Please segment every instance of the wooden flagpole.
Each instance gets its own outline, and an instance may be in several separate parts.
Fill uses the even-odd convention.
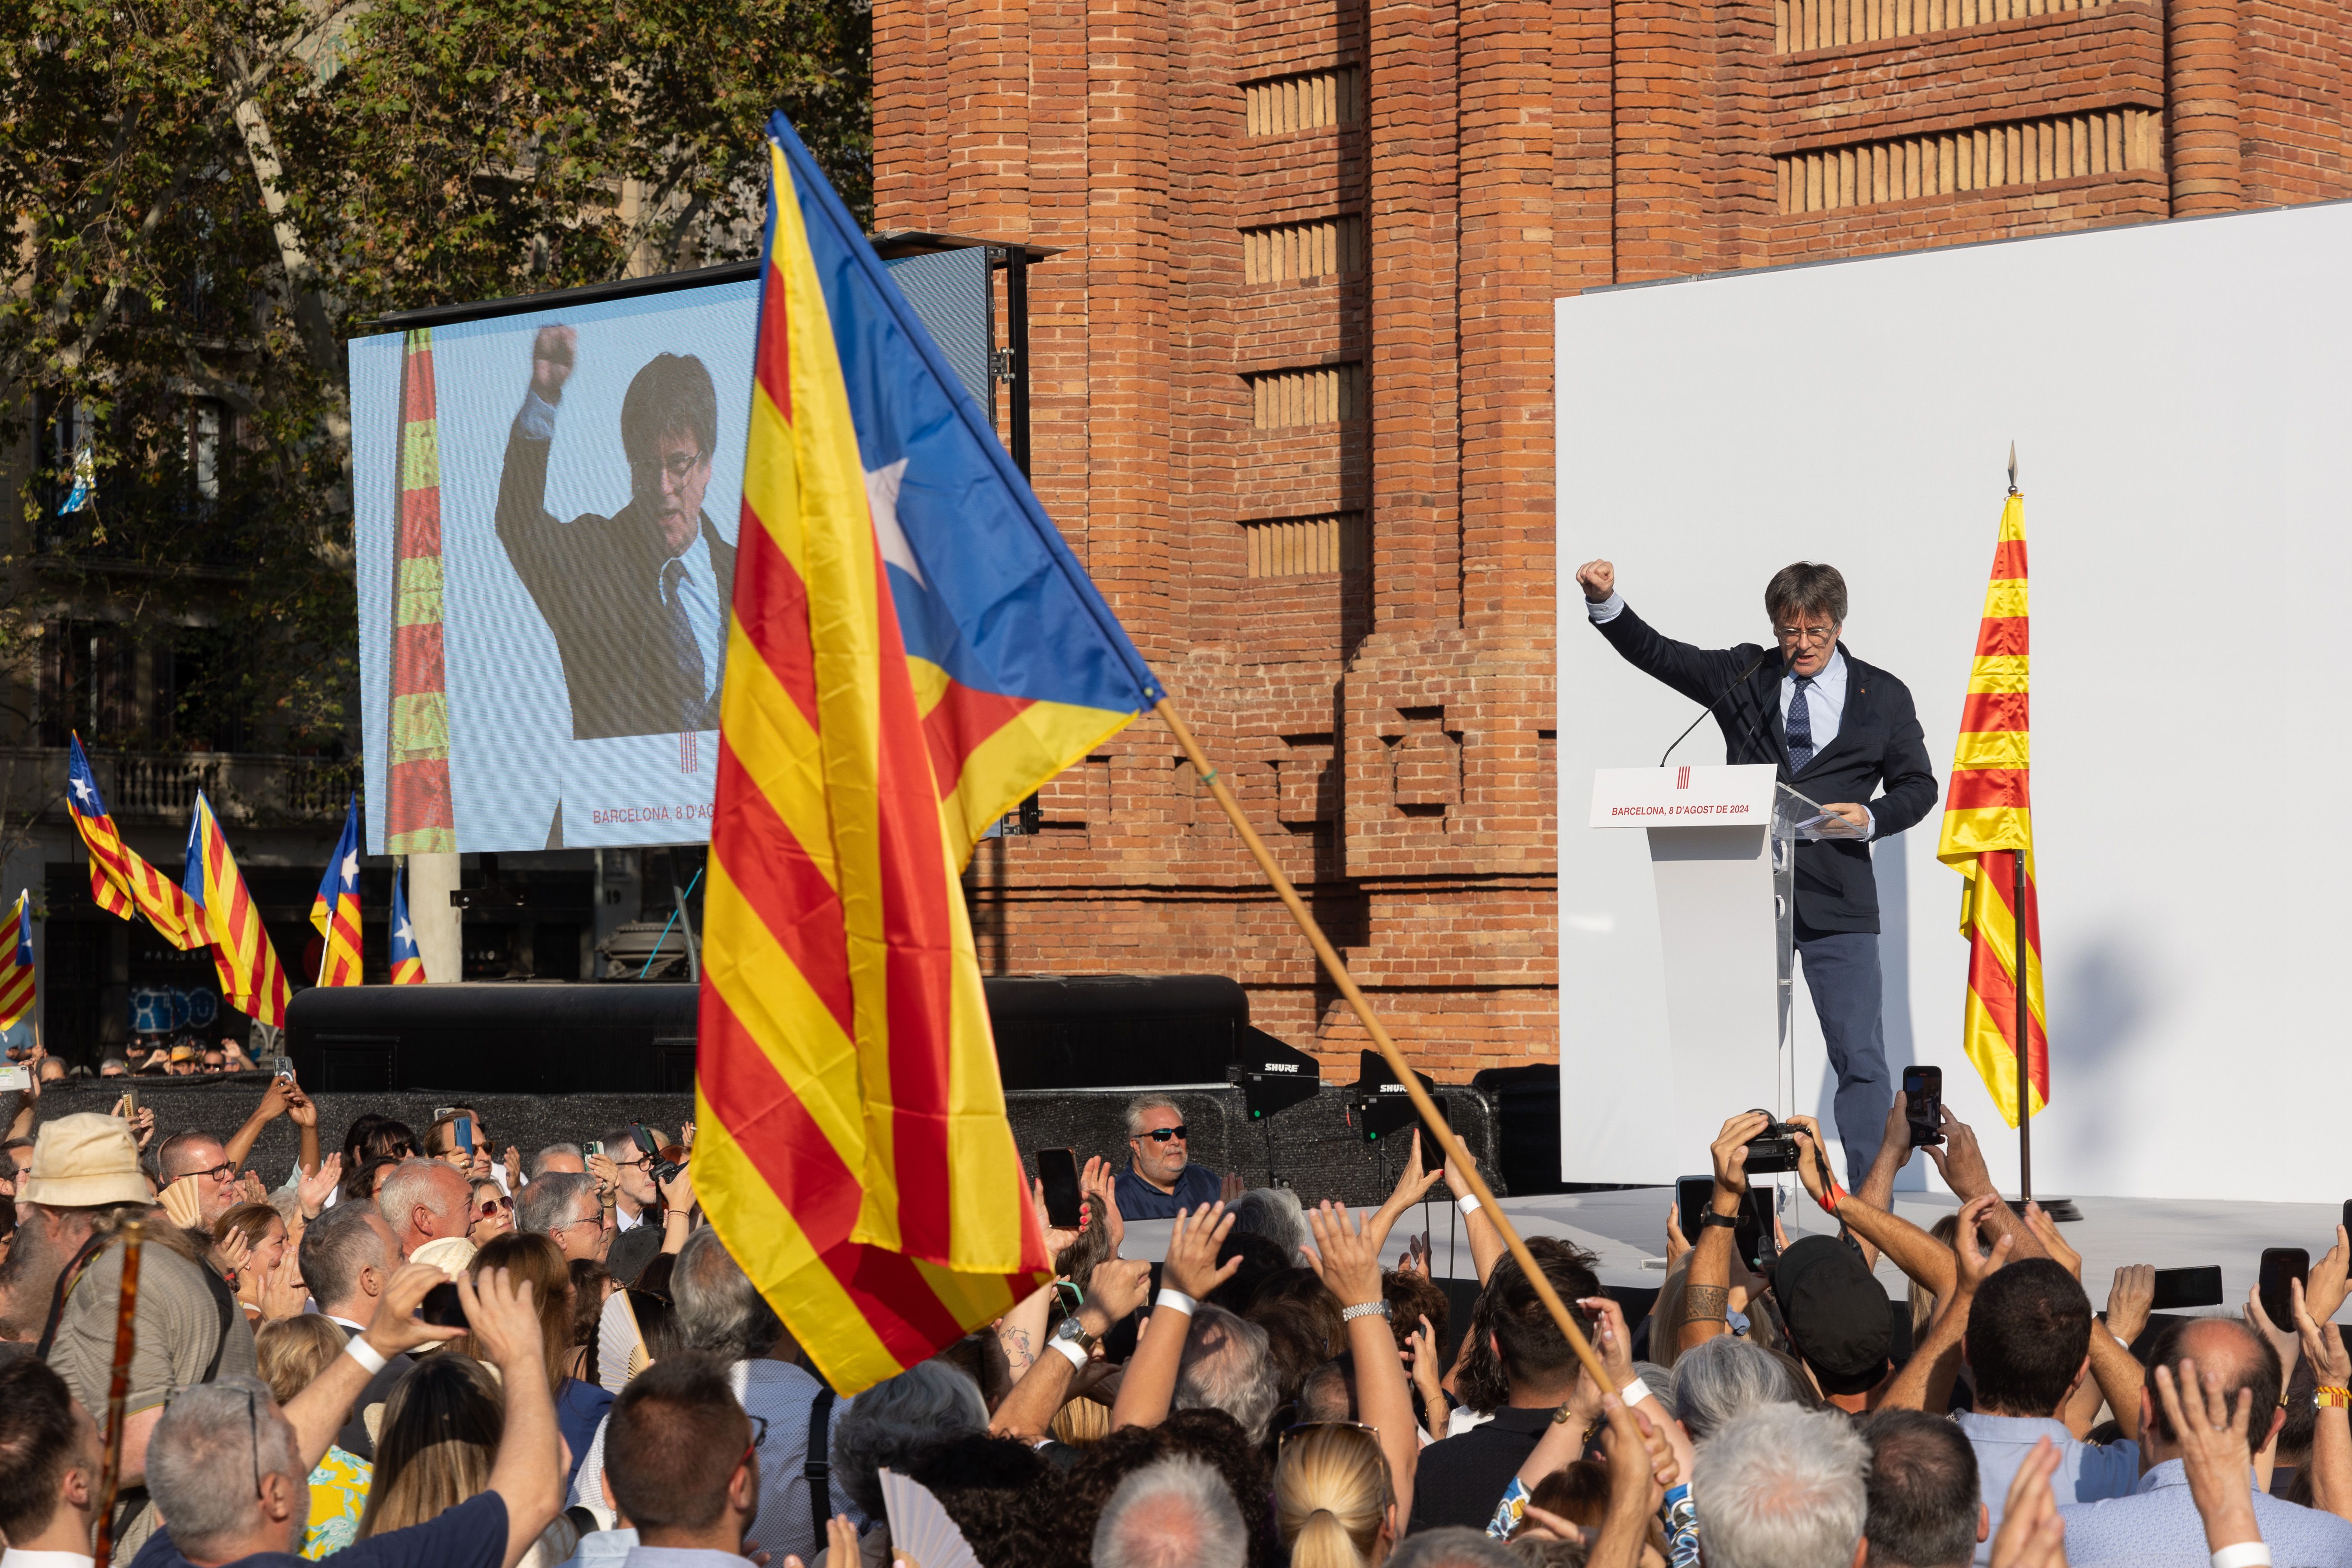
[[[122,1255],[117,1322],[107,1398],[93,1568],[108,1568],[114,1545],[114,1513],[121,1474],[121,1452],[129,1378],[135,1342],[135,1318],[145,1222],[130,1218],[121,1226]]]
[[[1202,782],[1206,784],[1253,858],[1309,942],[1325,970],[1350,1006],[1397,1080],[1403,1085],[1423,1123],[1466,1181],[1584,1368],[1604,1394],[1619,1395],[1596,1352],[1501,1208],[1475,1166],[1353,980],[1335,949],[1247,819],[1222,775],[1211,764],[1170,699],[1164,698],[1153,709],[1177,740]]]

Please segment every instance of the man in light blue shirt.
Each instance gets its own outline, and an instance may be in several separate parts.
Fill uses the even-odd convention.
[[[2000,1269],[1985,1279],[1969,1311],[1962,1346],[1974,1380],[1975,1410],[1955,1417],[1977,1454],[1980,1492],[1992,1531],[1997,1532],[2009,1489],[2019,1468],[2041,1439],[2048,1437],[2061,1458],[2052,1483],[2061,1505],[2128,1497],[2139,1477],[2141,1453],[2134,1441],[2096,1447],[2076,1438],[2059,1415],[2091,1369],[2091,1340],[2099,1331],[2084,1289],[2063,1267],[2047,1258],[2024,1258]],[[1989,1540],[1977,1547],[1976,1563],[1990,1561]]]
[[[2074,1568],[2127,1563],[2143,1568],[2207,1568],[2212,1558],[2176,1441],[2153,1391],[2144,1387],[2141,1406],[2143,1460],[2148,1467],[2129,1498],[2062,1507],[2067,1559]],[[2242,1322],[2221,1317],[2193,1320],[2171,1332],[2151,1358],[2150,1366],[2170,1364],[2185,1388],[2197,1385],[2179,1366],[2185,1358],[2222,1377],[2222,1398],[2233,1408],[2241,1390],[2250,1391],[2254,1414],[2249,1435],[2249,1489],[2252,1457],[2281,1425],[2282,1369],[2273,1348]],[[2352,1568],[2352,1522],[2252,1490],[2255,1522],[2277,1568]]]

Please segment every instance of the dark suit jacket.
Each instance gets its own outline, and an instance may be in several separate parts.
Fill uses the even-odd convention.
[[[414,1357],[406,1353],[390,1357],[384,1367],[373,1375],[353,1405],[335,1440],[336,1446],[372,1464],[374,1458],[374,1446],[364,1423],[364,1412],[372,1405],[384,1403],[396,1384],[414,1363]],[[348,1342],[358,1331],[339,1321],[334,1324]]]
[[[634,500],[610,518],[588,513],[563,524],[544,510],[544,496],[551,442],[532,439],[518,430],[511,433],[500,481],[495,527],[512,563],[555,637],[565,673],[576,739],[677,731],[683,700],[668,616],[658,583],[662,555],[652,524]],[[699,521],[712,561],[722,622],[730,599],[736,549],[721,540],[706,512]],[[711,697],[698,729],[715,726],[719,670],[709,670]]]
[[[1938,792],[1910,694],[1901,680],[1843,649],[1848,672],[1846,700],[1836,739],[1812,757],[1802,773],[1792,773],[1782,724],[1779,687],[1786,670],[1780,652],[1748,643],[1723,650],[1706,650],[1663,637],[1628,608],[1597,628],[1629,663],[1699,703],[1714,701],[1762,651],[1761,667],[1710,709],[1725,736],[1727,763],[1778,764],[1780,778],[1816,803],[1858,802],[1869,805],[1875,819],[1874,839],[1887,838],[1918,823],[1937,804]],[[1863,842],[1826,840],[1798,845],[1794,877],[1798,920],[1824,931],[1878,932],[1878,910],[1870,849]]]

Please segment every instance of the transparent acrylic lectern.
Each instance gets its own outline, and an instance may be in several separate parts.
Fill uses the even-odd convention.
[[[1656,890],[1674,1091],[1672,1100],[1680,1147],[1702,1150],[1715,1139],[1726,1116],[1746,1107],[1763,1107],[1782,1119],[1797,1110],[1792,1032],[1794,847],[1804,839],[1859,837],[1858,831],[1783,783],[1771,764],[1596,770],[1591,827],[1645,829]]]

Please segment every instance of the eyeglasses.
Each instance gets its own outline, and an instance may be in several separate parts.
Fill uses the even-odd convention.
[[[1833,626],[1800,627],[1781,626],[1775,628],[1777,638],[1783,643],[1800,642],[1809,647],[1827,647],[1835,640],[1838,627]]]
[[[629,464],[634,487],[640,489],[651,489],[659,485],[665,476],[671,481],[682,484],[705,459],[705,454],[698,451],[677,452],[663,459],[634,461]]]
[[[237,1171],[235,1162],[225,1162],[219,1164],[205,1170],[184,1173],[184,1176],[194,1175],[215,1181],[233,1180]]]
[[[1171,1127],[1164,1127],[1147,1130],[1137,1135],[1162,1143],[1171,1140],[1183,1141],[1187,1139],[1187,1128],[1181,1124]]]
[[[257,1500],[263,1498],[259,1467],[257,1410],[255,1389],[245,1388],[238,1391],[245,1394],[248,1421],[249,1453],[251,1457],[254,1491]],[[168,1391],[164,1403],[166,1410],[182,1394],[205,1384],[198,1384],[177,1386]]]
[[[575,1219],[562,1226],[551,1227],[552,1229],[567,1229],[593,1224],[601,1231],[608,1227],[608,1224],[601,1208],[594,1215],[575,1217]]]

